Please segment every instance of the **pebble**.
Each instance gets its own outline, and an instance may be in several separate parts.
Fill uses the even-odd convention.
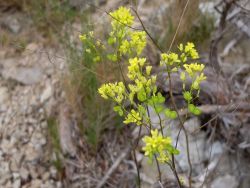
[[[43,92],[41,96],[41,100],[40,98],[41,103],[43,103],[49,99],[52,95],[52,87],[50,86],[48,86]]]
[[[5,69],[3,70],[2,75],[5,79],[11,79],[16,81],[22,84],[26,85],[30,85],[39,83],[41,81],[43,74],[39,68],[35,67],[14,67],[16,68]]]
[[[227,174],[227,175],[219,177],[212,182],[211,187],[212,188],[237,188],[239,183],[237,182],[236,177]]]
[[[19,172],[20,172],[21,179],[25,181],[27,180],[29,176],[29,172],[26,168],[22,167],[21,168]]]
[[[21,180],[19,179],[14,180],[14,183],[12,184],[13,188],[20,188],[21,186]]]

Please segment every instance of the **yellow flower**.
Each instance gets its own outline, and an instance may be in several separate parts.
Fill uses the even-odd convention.
[[[82,41],[85,41],[86,39],[86,35],[84,33],[83,35],[79,35],[79,39]]]
[[[142,118],[140,116],[139,112],[137,112],[133,109],[132,109],[123,122],[126,124],[133,123],[137,123],[135,124],[140,125],[143,123],[141,122]]]
[[[159,133],[157,129],[153,130],[151,130],[151,136],[145,136],[143,139],[144,144],[145,142],[145,146],[142,148],[144,152],[145,156],[147,156],[152,159],[153,156],[155,155],[159,161],[160,162],[164,163],[169,161],[170,160],[169,156],[172,154],[178,154],[178,150],[177,150],[171,145],[172,141],[170,137],[164,137]]]
[[[130,26],[133,24],[134,18],[131,14],[130,10],[128,8],[121,6],[118,10],[114,10],[116,11],[110,13],[110,15],[111,15],[113,19],[111,23],[113,27],[117,27],[119,25],[124,24]]]
[[[123,83],[123,82],[118,82],[113,83],[103,84],[98,90],[98,91],[103,98],[108,99],[109,99],[109,98],[113,100],[119,104],[125,99],[125,87]]]
[[[198,59],[199,57],[198,53],[195,48],[195,45],[193,43],[189,42],[186,44],[186,45],[184,50],[186,54],[192,58],[193,59]]]

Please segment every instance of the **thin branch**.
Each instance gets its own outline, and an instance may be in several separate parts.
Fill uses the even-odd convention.
[[[153,43],[158,49],[162,54],[163,52],[163,51],[156,41],[151,35],[146,28],[137,11],[132,7],[131,9],[133,10],[137,17],[140,22],[143,29],[143,31],[145,31],[147,35],[151,40]]]
[[[170,46],[168,50],[168,53],[171,51],[172,47],[178,33],[182,20],[188,6],[190,0],[187,0],[187,1],[181,15],[177,28],[173,38],[171,42]]]
[[[131,149],[131,146],[130,146],[126,148],[120,155],[116,160],[114,164],[113,164],[105,175],[99,183],[98,182],[97,188],[99,188],[103,187],[109,178],[118,167],[119,165],[126,156],[127,156]]]

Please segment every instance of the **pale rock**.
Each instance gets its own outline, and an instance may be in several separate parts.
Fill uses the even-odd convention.
[[[47,141],[46,138],[41,138],[40,143],[41,147],[42,146],[46,145]]]
[[[4,185],[8,182],[7,181],[11,179],[12,175],[10,173],[6,173],[2,175],[0,173],[1,177],[0,175],[1,178],[0,179],[0,185]]]
[[[144,157],[141,162],[141,171],[146,177],[150,178],[150,181],[155,182],[159,181],[158,180],[158,174],[157,165],[154,159],[152,163],[150,162],[149,161],[147,157]],[[160,164],[160,168],[162,173],[162,177],[165,178],[170,178],[170,179],[174,178],[174,176],[171,170],[168,166],[169,165],[164,164]]]
[[[18,172],[19,169],[17,163],[15,159],[12,159],[10,163],[10,170],[13,172]]]
[[[207,15],[213,16],[215,23],[217,23],[219,21],[220,17],[220,13],[218,11],[217,12],[215,8],[216,4],[218,4],[219,1],[217,0],[213,1],[201,2],[200,1],[199,8],[202,14]]]
[[[4,188],[12,188],[12,181],[10,179],[4,186]]]
[[[199,129],[200,125],[200,121],[199,121],[198,117],[193,117],[195,118],[190,118],[189,120],[185,121],[184,126],[188,133],[191,134],[195,132],[195,131]]]
[[[71,156],[76,156],[77,150],[76,146],[74,142],[75,141],[72,137],[72,127],[73,123],[71,119],[69,111],[69,107],[65,105],[66,106],[61,106],[59,118],[59,128],[60,144],[63,154],[68,154]]]
[[[49,179],[50,175],[50,173],[49,172],[45,172],[42,176],[42,180],[45,181],[47,181]]]
[[[29,166],[29,172],[32,178],[33,179],[37,179],[39,175],[37,171],[37,168],[33,166]]]
[[[46,139],[45,139],[43,134],[41,132],[37,132],[33,134],[31,140],[31,142],[36,149],[39,149],[41,146],[46,144]]]
[[[38,50],[39,47],[37,43],[29,43],[26,47],[23,53],[24,57],[26,55],[31,55],[29,54],[33,53]]]
[[[38,160],[41,156],[40,156],[38,151],[31,145],[28,145],[25,150],[25,160],[28,161],[34,161]]]
[[[21,180],[19,179],[14,180],[14,183],[12,184],[12,188],[20,188],[21,186]]]
[[[28,180],[29,174],[29,172],[26,168],[22,167],[21,167],[19,172],[20,172],[21,179],[25,181]]]
[[[1,105],[5,104],[9,97],[8,90],[6,87],[0,87],[0,103]]]
[[[13,174],[12,172],[12,177],[15,179],[19,179],[20,178],[20,174],[16,172],[14,172]]]
[[[46,181],[45,183],[41,185],[41,188],[54,188],[55,186],[56,185],[52,185],[54,184],[49,181]]]
[[[35,67],[13,67],[11,68],[5,68],[2,72],[2,76],[6,79],[12,79],[22,84],[26,85],[30,85],[35,84],[41,81],[43,74],[41,70],[39,68]]]
[[[3,158],[4,154],[2,150],[0,148],[0,162]]]
[[[47,101],[52,95],[52,87],[51,86],[47,86],[45,90],[43,92],[40,99],[41,103],[43,103]]]
[[[212,188],[237,188],[239,184],[239,181],[238,183],[236,177],[228,174],[227,175],[220,177],[219,177],[212,182],[211,187]]]
[[[9,162],[3,162],[1,163],[0,174],[0,178],[1,176],[1,175],[5,174],[10,173]]]
[[[206,160],[206,156],[204,151],[205,147],[205,143],[206,135],[202,132],[197,135],[193,136],[189,135],[189,151],[191,162],[193,167],[193,171],[194,173],[198,173],[201,167],[203,161],[204,162]],[[176,161],[177,159],[179,165],[183,171],[188,171],[189,169],[189,165],[187,156],[186,141],[185,136],[183,130],[180,134],[178,143],[177,148],[180,152],[181,151],[179,155],[176,155]],[[171,134],[173,139],[173,143],[175,143],[177,138],[178,132],[180,130],[176,129],[173,129]]]
[[[33,188],[40,188],[42,184],[42,181],[38,179],[34,179],[36,180],[32,180],[30,187]]]
[[[3,152],[5,153],[9,153],[11,149],[12,147],[13,149],[13,144],[7,139],[3,139],[1,145],[0,145],[2,149]]]
[[[207,149],[205,150],[206,154],[206,158],[209,159],[209,158],[213,159],[215,158],[219,158],[224,151],[224,147],[222,143],[218,141],[215,142],[211,144],[212,143],[207,143]]]
[[[57,169],[53,166],[51,166],[50,169],[50,175],[52,178],[56,178],[57,176]]]
[[[56,185],[57,188],[62,188],[62,183],[61,182],[57,182]]]
[[[21,30],[21,25],[18,20],[17,18],[16,18],[12,15],[9,16],[4,19],[3,25],[13,33],[16,34],[20,32]]]
[[[43,129],[47,129],[48,126],[46,121],[43,121],[41,124],[41,128]]]

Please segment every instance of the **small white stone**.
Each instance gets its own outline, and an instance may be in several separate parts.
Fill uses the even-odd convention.
[[[29,176],[29,172],[26,168],[22,167],[19,172],[20,172],[21,180],[22,178],[25,182],[27,180]]]
[[[12,188],[20,188],[21,186],[21,180],[20,179],[16,179],[12,185]]]
[[[57,176],[57,171],[55,167],[51,166],[50,169],[50,173],[51,177],[56,178]]]
[[[36,180],[32,180],[30,187],[35,188],[40,188],[42,184],[42,181],[38,179],[34,179]]]
[[[0,103],[1,105],[5,103],[7,102],[5,101],[7,101],[9,97],[8,93],[8,89],[5,87],[0,87]]]
[[[48,86],[43,92],[40,99],[41,103],[43,103],[49,99],[52,95],[52,87],[50,86]]]
[[[19,169],[17,163],[15,159],[12,159],[10,163],[10,170],[13,172],[18,172]]]
[[[220,177],[219,177],[212,182],[211,187],[212,188],[237,188],[239,183],[237,182],[236,177],[227,174],[227,175]]]
[[[13,178],[15,179],[19,179],[20,178],[20,174],[18,173],[12,173]]]
[[[42,176],[42,180],[45,181],[47,181],[49,179],[50,175],[50,173],[49,172],[45,172]]]
[[[0,185],[5,185],[6,184],[8,180],[10,180],[12,176],[10,175],[12,174],[7,173],[2,175],[1,176],[0,181]]]
[[[37,160],[40,156],[38,151],[36,150],[35,149],[32,145],[28,145],[28,147],[26,147],[25,152],[25,160],[28,161],[33,161]]]

